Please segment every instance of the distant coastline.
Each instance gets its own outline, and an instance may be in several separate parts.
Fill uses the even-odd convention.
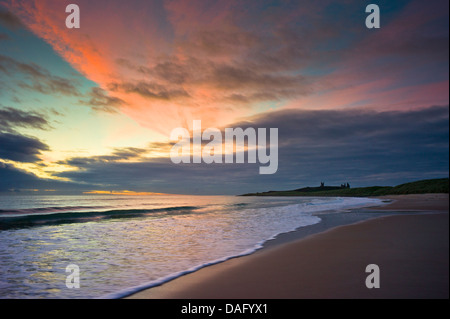
[[[368,187],[350,188],[350,184],[344,184],[340,186],[327,186],[323,183],[317,187],[306,187],[294,190],[280,191],[272,191],[244,194],[239,196],[337,196],[360,197],[376,196],[395,195],[420,194],[437,193],[449,193],[449,178],[423,180],[399,185],[394,187],[388,186],[376,186]]]

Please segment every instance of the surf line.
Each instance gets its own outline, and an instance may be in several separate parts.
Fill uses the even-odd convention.
[[[170,137],[171,142],[176,141],[170,152],[171,161],[175,164],[189,164],[194,163],[198,164],[202,163],[211,164],[231,164],[236,163],[241,164],[245,163],[245,157],[247,157],[247,163],[254,164],[258,162],[264,165],[259,167],[259,174],[275,174],[278,169],[278,128],[270,128],[269,139],[268,143],[267,128],[260,128],[256,129],[251,127],[245,129],[239,128],[225,128],[224,132],[216,128],[208,128],[202,132],[201,120],[193,120],[192,135],[187,128],[176,128],[172,130]],[[204,146],[204,142],[208,142]],[[270,152],[266,152],[269,148]]]

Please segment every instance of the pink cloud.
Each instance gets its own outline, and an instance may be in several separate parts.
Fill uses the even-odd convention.
[[[200,67],[212,71],[214,67],[208,65],[208,61],[202,61],[203,56],[197,56],[194,65],[190,55],[183,50],[188,40],[184,40],[185,36],[196,36],[196,31],[212,28],[232,27],[227,18],[230,14],[231,2],[222,2],[214,6],[207,6],[204,1],[167,1],[165,7],[169,21],[163,21],[163,7],[156,7],[156,1],[135,1],[133,5],[122,1],[98,2],[83,0],[77,1],[81,11],[81,29],[66,29],[65,24],[66,15],[65,6],[73,1],[41,0],[37,1],[11,0],[8,7],[21,18],[30,30],[50,44],[67,61],[87,78],[95,82],[114,97],[125,101],[120,110],[143,125],[165,133],[173,127],[192,123],[192,119],[199,118],[211,124],[217,125],[245,115],[247,108],[240,108],[224,101],[225,92],[218,91],[205,82],[205,78],[197,79],[190,74],[190,79],[195,85],[188,82],[175,85],[155,74],[155,67],[165,68],[168,62],[174,62],[178,68],[184,68],[188,74],[198,72],[193,68]],[[155,89],[154,99],[144,96],[137,90],[110,90],[111,83],[127,83],[142,87],[142,82]],[[179,98],[164,98],[174,91],[187,93]],[[131,68],[119,64],[118,60],[126,61],[137,67]],[[147,70],[151,72],[141,72]]]
[[[316,84],[315,93],[287,103],[285,108],[301,108],[324,109],[360,107],[381,110],[403,110],[412,109],[434,105],[445,105],[449,104],[448,83],[448,68],[437,68],[436,65],[448,65],[448,36],[427,31],[426,26],[431,22],[448,16],[448,12],[442,8],[443,2],[436,5],[421,1],[412,1],[389,23],[384,23],[380,29],[375,31],[366,30],[367,36],[344,53],[343,57],[330,64],[336,70],[321,77]],[[434,71],[433,75],[426,74]],[[436,71],[426,70],[430,68]]]
[[[81,10],[81,29],[66,29],[65,24],[65,6],[73,1],[43,0],[9,0],[7,5],[35,34],[51,44],[55,51],[86,77],[99,85],[110,98],[105,97],[104,101],[121,101],[116,107],[142,125],[166,134],[176,127],[182,126],[189,127],[194,119],[201,119],[205,125],[220,127],[261,110],[261,103],[286,101],[285,107],[308,108],[339,108],[352,107],[401,108],[448,102],[448,90],[443,85],[449,81],[436,80],[423,84],[407,84],[407,74],[416,60],[430,55],[431,50],[414,48],[414,41],[401,41],[411,30],[415,30],[443,14],[435,9],[422,15],[417,13],[424,5],[417,1],[410,4],[391,25],[384,25],[380,32],[370,34],[367,38],[335,55],[314,52],[313,48],[317,41],[325,41],[338,32],[320,24],[324,4],[313,1],[299,4],[288,11],[264,11],[262,16],[240,1],[171,0],[161,1],[76,1]],[[327,61],[335,71],[321,76],[303,76],[303,67],[314,62]],[[411,50],[413,54],[395,65],[383,63],[379,59]],[[312,23],[312,29],[292,29],[290,24],[303,18]]]
[[[361,108],[372,109],[381,111],[385,110],[407,110],[423,108],[432,105],[448,105],[448,94],[449,80],[445,81],[427,84],[406,86],[401,88],[389,89],[391,81],[386,79],[343,88],[330,90],[324,94],[318,94],[299,99],[286,104],[285,108],[316,109],[334,109]]]

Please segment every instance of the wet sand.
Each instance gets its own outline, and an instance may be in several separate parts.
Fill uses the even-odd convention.
[[[393,216],[385,216],[351,224],[337,227],[299,239],[268,247],[248,256],[232,259],[222,263],[204,268],[196,272],[176,279],[161,286],[145,290],[131,296],[128,298],[185,299],[283,299],[318,298],[449,298],[449,241],[448,194],[426,194],[428,195],[385,196],[385,200],[394,200],[390,205],[372,209],[374,216],[380,212],[402,212]],[[368,264],[377,264],[380,269],[380,289],[367,289],[365,282],[368,275],[365,271]],[[427,214],[409,214],[414,211],[425,212]]]

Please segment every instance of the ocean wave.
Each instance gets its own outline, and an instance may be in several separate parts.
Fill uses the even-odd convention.
[[[48,225],[55,225],[73,223],[78,223],[103,220],[112,219],[119,219],[169,215],[176,215],[189,214],[200,207],[194,206],[185,206],[169,207],[153,209],[130,209],[126,210],[122,209],[103,211],[76,211],[83,209],[89,209],[89,207],[75,207],[56,207],[40,208],[21,210],[12,210],[0,212],[0,230],[23,228]],[[98,209],[100,207],[94,207]]]
[[[0,218],[4,216],[14,216],[12,217],[21,216],[39,214],[43,214],[61,212],[71,212],[85,210],[99,209],[106,208],[106,206],[60,206],[56,207],[41,207],[37,208],[19,209],[0,209]]]
[[[33,204],[26,202],[8,206],[17,211],[7,211],[6,204],[0,216],[0,231],[1,252],[0,297],[37,298],[120,298],[146,288],[154,287],[199,269],[233,258],[250,254],[261,248],[267,241],[284,233],[321,222],[321,211],[338,212],[350,208],[380,205],[381,200],[350,198],[314,198],[278,199],[226,197],[193,197],[169,197],[165,203],[161,198],[130,198],[128,202],[105,202],[100,199],[90,197],[80,198],[37,198],[35,207],[48,207],[44,209],[31,209],[18,211],[18,205]],[[82,278],[83,290],[64,289],[65,268],[69,264],[78,264],[83,272]],[[86,211],[86,207],[96,207]]]
[[[232,259],[249,255],[261,249],[267,241],[275,239],[278,235],[296,230],[300,227],[304,227],[316,224],[321,222],[320,213],[341,212],[350,209],[384,205],[380,199],[336,197],[324,199],[322,198],[315,198],[308,202],[290,205],[261,208],[244,209],[242,212],[252,220],[257,219],[261,212],[267,212],[266,216],[273,216],[272,221],[270,218],[265,221],[265,226],[276,224],[280,219],[297,220],[297,223],[289,224],[289,226],[284,225],[273,232],[268,236],[254,244],[253,247],[248,248],[243,251],[234,253],[190,267],[188,269],[166,275],[154,280],[103,295],[98,299],[117,299],[126,297],[147,289],[160,286],[173,280],[197,271],[203,268],[224,262]],[[230,206],[243,207],[248,205],[235,204]],[[301,222],[296,218],[293,216],[301,216]]]

